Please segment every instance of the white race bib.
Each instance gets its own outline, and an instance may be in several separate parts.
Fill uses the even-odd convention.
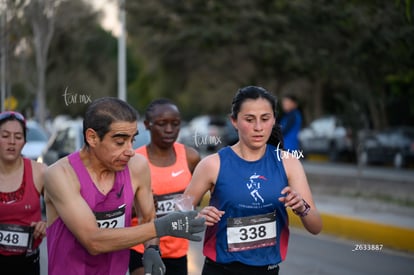
[[[158,195],[155,198],[157,202],[157,206],[156,213],[157,217],[160,217],[165,215],[176,210],[175,209],[174,199],[182,193],[172,193],[174,194]]]
[[[9,251],[18,252],[23,252],[30,248],[32,244],[33,240],[33,232],[34,228],[29,226],[16,225],[6,224],[0,224],[0,247],[5,250]]]
[[[276,226],[276,214],[274,212],[266,214],[237,218],[227,218],[227,236],[228,248],[230,252],[242,251],[275,245],[277,233]]]
[[[101,212],[96,212],[94,213],[97,221],[98,227],[103,228],[120,228],[125,227],[125,209],[126,205],[125,204],[116,209],[111,211]]]

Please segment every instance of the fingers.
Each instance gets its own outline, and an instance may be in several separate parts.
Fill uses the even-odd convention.
[[[204,218],[205,219],[205,223],[207,226],[211,226],[217,223],[221,220],[221,217],[226,213],[223,211],[221,211],[216,208],[217,207],[211,206],[207,206],[200,211],[199,216]]]
[[[283,197],[279,197],[279,201],[283,203],[285,207],[289,207],[293,209],[301,209],[303,206],[302,196],[297,192],[288,186],[283,189],[281,193]]]
[[[202,232],[205,228],[205,218],[203,217],[201,217],[191,221],[191,233],[197,233]]]
[[[34,226],[34,230],[33,235],[35,238],[44,238],[46,235],[46,222],[42,221],[38,221],[40,222],[34,222],[30,225],[33,226]]]

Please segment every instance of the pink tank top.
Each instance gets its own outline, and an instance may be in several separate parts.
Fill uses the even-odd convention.
[[[0,193],[1,197],[12,197],[9,195],[15,195],[16,199],[3,202],[0,202],[0,231],[3,237],[3,240],[0,246],[0,255],[16,255],[26,253],[27,249],[34,249],[38,247],[42,239],[32,239],[32,235],[33,227],[30,227],[31,223],[41,221],[40,195],[35,186],[33,178],[31,160],[24,158],[24,169],[22,183],[17,191],[8,193]]]
[[[91,256],[86,249],[81,245],[75,237],[68,229],[61,219],[57,218],[52,225],[48,226],[47,233],[48,259],[48,275],[55,275],[67,274],[78,275],[90,275],[97,274],[125,275],[128,269],[129,257],[129,251],[128,249]],[[124,217],[131,217],[131,212],[133,200],[133,193],[128,166],[122,171],[116,173],[114,185],[112,189],[108,194],[104,195],[97,189],[91,178],[80,157],[79,152],[76,152],[68,156],[70,163],[77,175],[80,183],[80,193],[95,214],[98,224],[102,227],[126,227],[130,226],[130,219]]]

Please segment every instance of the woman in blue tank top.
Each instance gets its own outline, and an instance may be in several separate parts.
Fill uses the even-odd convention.
[[[299,156],[283,151],[283,140],[280,128],[276,122],[276,99],[262,87],[249,86],[239,90],[232,102],[231,121],[238,132],[239,142],[232,146],[221,149],[218,153],[207,156],[199,163],[194,172],[192,180],[185,193],[194,198],[194,205],[198,204],[206,192],[210,191],[211,195],[209,205],[201,210],[199,215],[205,218],[207,227],[204,243],[203,252],[206,257],[202,275],[215,274],[279,274],[279,265],[286,257],[289,236],[287,207],[300,217],[305,228],[312,234],[318,234],[322,228],[322,221],[313,201],[311,192]]]

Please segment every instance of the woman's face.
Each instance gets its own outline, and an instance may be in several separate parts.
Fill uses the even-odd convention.
[[[5,161],[11,161],[15,160],[21,156],[21,152],[25,144],[24,135],[23,129],[21,123],[16,120],[9,120],[5,122],[0,126],[0,158]]]
[[[249,99],[245,100],[242,104],[236,120],[232,119],[233,126],[238,130],[240,142],[252,148],[260,148],[264,146],[268,140],[271,134],[273,126],[276,122],[271,104],[268,100],[261,98],[256,99]]]
[[[178,136],[180,128],[181,120],[179,111],[175,105],[169,104],[156,105],[154,109],[151,113],[150,121],[145,121],[146,126],[149,131],[150,129],[151,137],[151,143],[161,148],[166,148],[171,147],[176,140]]]

